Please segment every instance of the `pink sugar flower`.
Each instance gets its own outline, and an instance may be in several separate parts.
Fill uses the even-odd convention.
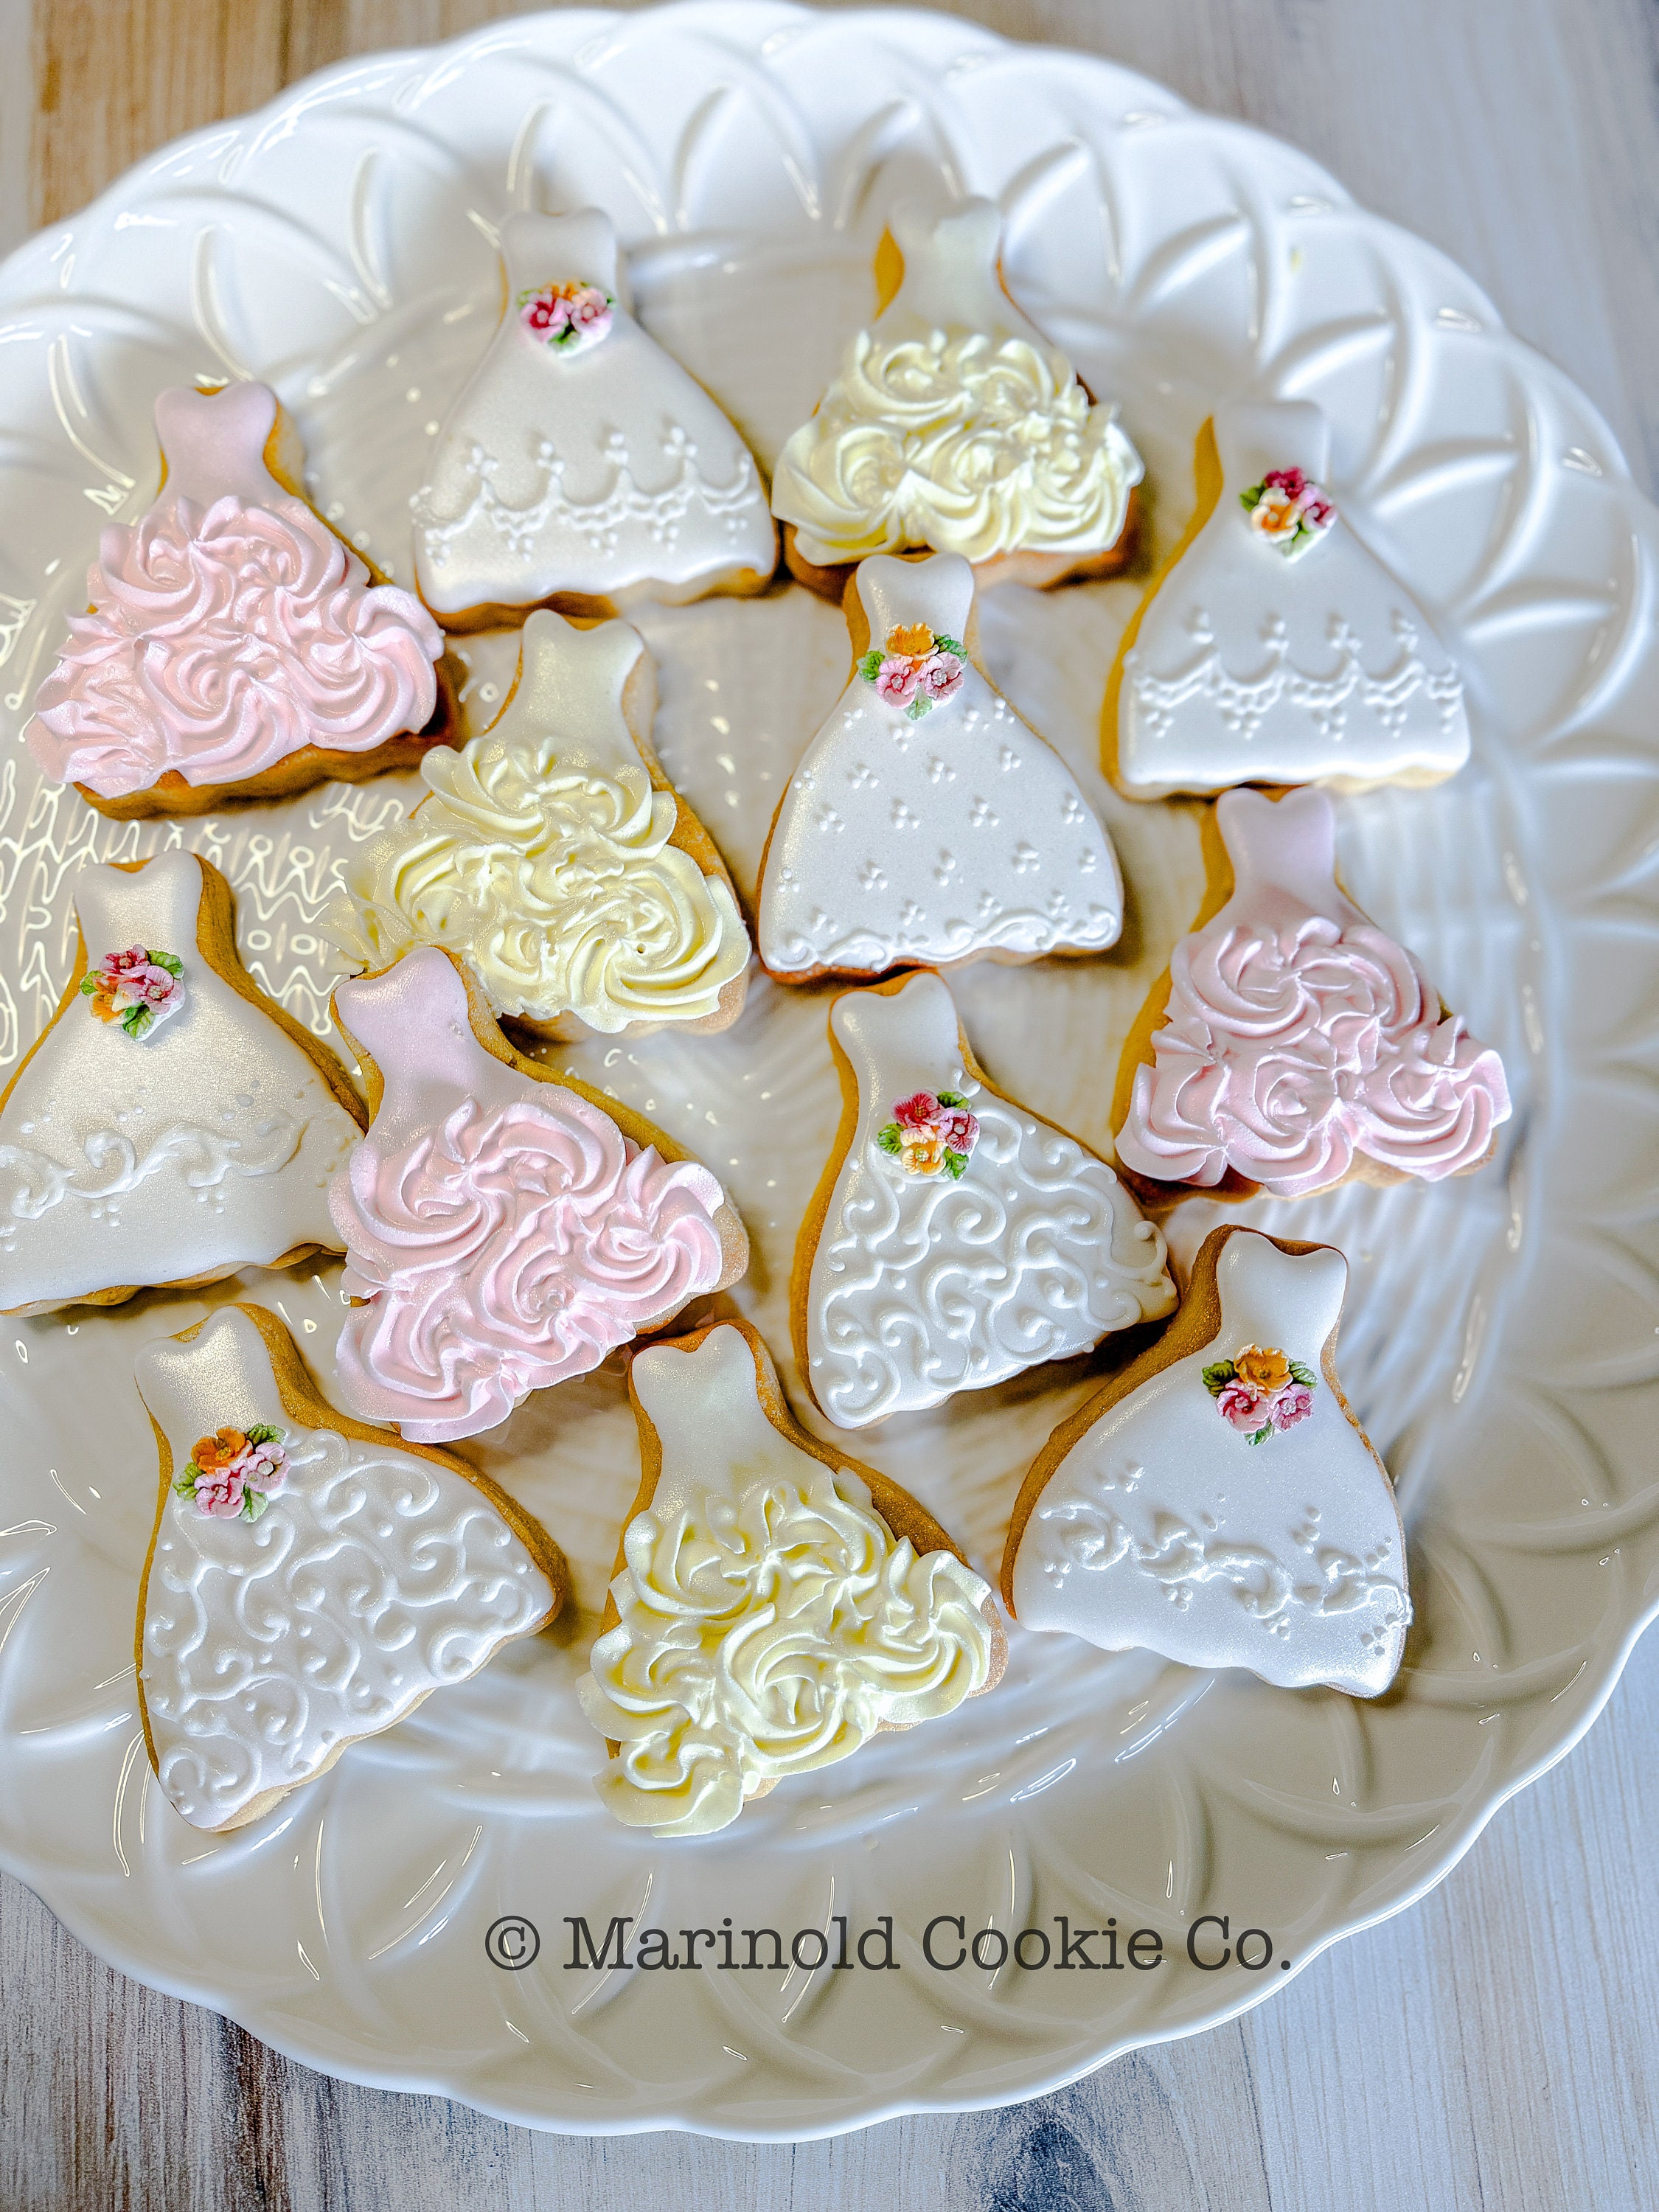
[[[1267,1401],[1247,1383],[1236,1380],[1227,1383],[1216,1396],[1217,1407],[1224,1418],[1239,1432],[1250,1435],[1260,1429],[1269,1418]]]
[[[915,696],[918,686],[918,664],[910,658],[890,655],[882,660],[875,678],[875,684],[878,696],[895,707],[908,707]]]
[[[966,1155],[971,1152],[976,1142],[979,1131],[977,1118],[971,1112],[961,1108],[940,1107],[938,1114],[937,1126],[946,1148]]]
[[[243,1473],[235,1464],[201,1474],[196,1480],[193,1493],[193,1501],[201,1513],[214,1517],[236,1517],[242,1514],[246,1486]]]
[[[1272,1401],[1270,1410],[1272,1422],[1275,1430],[1282,1432],[1310,1415],[1312,1409],[1312,1393],[1307,1386],[1298,1382],[1292,1382],[1279,1391]]]
[[[895,1118],[901,1126],[918,1127],[939,1123],[943,1110],[936,1096],[927,1091],[921,1091],[897,1103],[894,1109]]]
[[[933,705],[951,698],[962,685],[964,672],[962,661],[954,653],[941,649],[935,652],[923,661],[917,673],[917,686],[922,696]]]

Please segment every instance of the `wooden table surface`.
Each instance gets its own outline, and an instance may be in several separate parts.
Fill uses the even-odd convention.
[[[1033,2212],[1485,2208],[1486,2212],[1622,2212],[1659,2204],[1659,2131],[1649,2078],[1659,2075],[1659,1641],[1648,1639],[1585,1745],[1498,1816],[1456,1872],[1418,1908],[1326,1954],[1270,2004],[1212,2033],[1130,2057],[1060,2095],[994,2114],[895,2123],[828,2144],[750,2149],[671,2135],[586,2141],[527,2133],[445,2103],[345,2087],[276,2056],[225,2021],[135,1986],[89,1956],[20,1884],[0,1876],[0,2212],[328,2207],[331,2212],[543,2212],[544,2208],[890,2207]],[[1568,369],[1602,409],[1651,492],[1659,456],[1659,10],[1640,0],[960,0],[956,10],[1014,35],[1096,50],[1150,72],[1200,105],[1282,133],[1327,164],[1362,201],[1442,246],[1487,289],[1512,326]],[[0,0],[0,250],[78,207],[131,163],[178,133],[258,105],[298,76],[356,52],[439,40],[516,9],[480,0]]]

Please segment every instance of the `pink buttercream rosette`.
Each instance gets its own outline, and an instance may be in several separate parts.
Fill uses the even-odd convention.
[[[1459,1016],[1443,1016],[1438,998],[1413,956],[1376,927],[1364,922],[1347,927],[1310,911],[1278,929],[1218,922],[1184,940],[1173,957],[1166,1024],[1153,1038],[1153,1064],[1139,1067],[1117,1153],[1129,1169],[1156,1179],[1214,1187],[1230,1169],[1278,1196],[1304,1195],[1340,1181],[1358,1154],[1426,1180],[1439,1180],[1480,1161],[1510,1103],[1499,1055],[1472,1037]]]
[[[429,614],[409,592],[369,583],[368,568],[302,501],[288,496],[261,506],[227,495],[204,509],[182,495],[163,502],[135,526],[108,526],[87,586],[93,612],[70,617],[70,638],[39,695],[25,737],[44,773],[112,799],[148,788],[173,769],[191,786],[239,783],[273,766],[306,745],[362,753],[402,732],[421,731],[433,716],[441,637]]]
[[[349,1310],[336,1356],[345,1401],[368,1417],[396,1421],[410,1439],[441,1443],[497,1425],[526,1395],[592,1370],[610,1351],[720,1280],[724,1251],[714,1217],[724,1199],[715,1177],[695,1162],[671,1164],[623,1136],[609,1117],[581,1098],[564,1091],[488,1111],[469,1099],[434,1133],[383,1152],[371,1136],[356,1147],[330,1192],[331,1211],[349,1251],[343,1288],[365,1304]]]

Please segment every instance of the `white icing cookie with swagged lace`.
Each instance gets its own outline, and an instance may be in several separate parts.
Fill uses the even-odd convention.
[[[896,1482],[807,1435],[788,1413],[766,1345],[745,1322],[726,1322],[635,1354],[629,1383],[640,1432],[642,1482],[623,1534],[602,1630],[577,1689],[586,1717],[613,1747],[597,1788],[618,1820],[665,1837],[706,1834],[725,1827],[778,1782],[846,1759],[878,1731],[942,1717],[999,1680],[1006,1657],[1006,1635],[991,1592],[933,1519]]]
[[[948,987],[938,975],[926,972],[836,999],[829,1030],[844,1083],[845,1109],[837,1148],[800,1232],[793,1305],[799,1368],[823,1412],[844,1429],[933,1406],[961,1389],[988,1387],[1040,1363],[1085,1352],[1109,1333],[1167,1316],[1176,1304],[1163,1240],[1105,1163],[1068,1135],[990,1087],[971,1058]]]
[[[841,701],[809,744],[781,797],[761,862],[757,945],[765,968],[779,981],[802,983],[830,972],[875,976],[900,963],[944,966],[983,957],[1018,962],[1058,952],[1097,952],[1116,942],[1123,918],[1122,878],[1111,839],[1060,755],[1019,718],[977,665],[973,570],[957,554],[908,561],[876,556],[859,566],[846,605],[854,647],[854,667]]]
[[[963,555],[991,580],[1046,586],[1079,573],[1105,573],[1127,560],[1130,495],[1144,471],[1111,407],[1092,404],[1062,350],[1046,341],[1009,297],[998,272],[1002,218],[994,201],[972,198],[941,210],[915,198],[896,203],[877,263],[878,284],[890,293],[873,325],[855,333],[813,416],[787,441],[774,474],[773,511],[786,522],[786,558],[799,580],[838,600],[848,565],[875,554],[921,547]],[[893,289],[891,263],[902,258],[902,272]]]
[[[287,1330],[261,1307],[229,1305],[180,1336],[152,1341],[137,1356],[134,1379],[157,1432],[161,1468],[156,1522],[139,1592],[138,1686],[146,1747],[165,1796],[192,1826],[217,1832],[242,1827],[325,1771],[349,1746],[403,1721],[433,1691],[473,1675],[507,1640],[538,1630],[560,1610],[568,1587],[564,1559],[543,1529],[490,1480],[459,1461],[342,1419],[316,1396]]]
[[[1421,605],[1371,552],[1324,488],[1329,458],[1330,427],[1317,405],[1299,400],[1219,408],[1198,436],[1198,507],[1187,535],[1126,629],[1108,686],[1103,734],[1107,769],[1125,796],[1148,800],[1177,793],[1210,793],[1241,783],[1324,785],[1352,792],[1386,782],[1430,785],[1454,774],[1468,759],[1471,740],[1462,676]]]
[[[326,1205],[329,1180],[360,1134],[361,1103],[334,1055],[254,986],[237,959],[230,886],[209,861],[177,849],[131,868],[87,863],[73,883],[81,944],[70,985],[55,1014],[0,1098],[0,1311],[37,1312],[77,1302],[117,1304],[139,1288],[211,1283],[252,1265],[277,1267],[339,1246]]]
[[[1139,1646],[1195,1668],[1247,1668],[1277,1686],[1325,1685],[1359,1698],[1380,1694],[1397,1673],[1411,1617],[1403,1534],[1389,1474],[1341,1395],[1333,1355],[1348,1273],[1343,1254],[1328,1246],[1285,1243],[1245,1228],[1215,1230],[1200,1249],[1180,1316],[1158,1343],[1057,1430],[1034,1464],[1018,1499],[1003,1559],[1002,1587],[1009,1607],[1027,1629],[1073,1633],[1110,1652]]]
[[[715,592],[750,593],[764,587],[776,563],[776,535],[757,465],[736,430],[705,392],[634,319],[610,218],[590,208],[568,216],[516,213],[501,228],[506,298],[501,326],[441,428],[427,482],[414,496],[416,577],[424,603],[450,630],[494,626],[539,603],[578,614],[614,614],[635,600],[686,602]]]
[[[494,1011],[551,1036],[636,1032],[663,1025],[716,1030],[736,1018],[744,1001],[750,944],[725,865],[702,823],[664,778],[648,741],[655,697],[653,665],[637,630],[617,620],[580,631],[553,612],[537,611],[524,626],[518,678],[495,725],[459,750],[434,750],[421,764],[428,792],[406,820],[369,842],[343,868],[344,892],[325,920],[329,933],[358,966],[380,968],[417,943],[441,945],[463,960]]]

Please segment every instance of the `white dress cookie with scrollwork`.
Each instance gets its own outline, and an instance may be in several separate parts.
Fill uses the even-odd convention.
[[[1455,773],[1468,758],[1470,735],[1462,678],[1421,605],[1375,556],[1325,489],[1331,434],[1322,410],[1309,401],[1242,404],[1217,410],[1212,424],[1220,485],[1212,511],[1142,605],[1116,672],[1115,781],[1128,796],[1151,799],[1179,792],[1210,793],[1243,783],[1327,785],[1356,790],[1389,781],[1430,784]]]
[[[1095,952],[1115,944],[1122,927],[1123,884],[1112,840],[1060,755],[1023,721],[969,657],[963,641],[975,597],[973,570],[962,556],[949,553],[912,562],[879,555],[860,563],[854,580],[871,639],[838,704],[808,746],[781,799],[763,860],[757,945],[766,969],[781,981],[803,981],[827,971],[872,976],[902,963],[943,966],[987,956],[1019,961],[1060,951]]]
[[[856,1121],[816,1232],[805,1291],[803,1368],[817,1403],[846,1429],[936,1405],[958,1390],[993,1385],[1040,1363],[1085,1352],[1108,1334],[1167,1315],[1176,1303],[1163,1240],[1105,1163],[1067,1134],[991,1090],[969,1068],[950,989],[937,975],[918,974],[893,988],[847,993],[833,1003],[830,1030],[856,1087]]]
[[[721,1027],[739,1011],[750,945],[732,887],[711,844],[674,792],[653,779],[623,707],[650,668],[639,632],[620,621],[583,630],[543,610],[525,624],[518,680],[497,722],[460,750],[434,750],[421,763],[428,793],[407,819],[373,839],[344,865],[344,893],[325,916],[325,927],[356,964],[381,968],[416,944],[441,945],[461,957],[496,1014],[520,1018],[544,1030],[569,1027],[611,1034],[669,1024]],[[677,830],[693,823],[697,855],[672,842]]]
[[[74,908],[85,949],[85,979],[69,994],[0,1102],[0,1310],[40,1311],[117,1289],[218,1279],[245,1267],[338,1246],[326,1204],[329,1182],[361,1130],[322,1073],[323,1047],[307,1048],[263,1009],[252,984],[240,991],[210,963],[201,941],[209,865],[187,851],[170,851],[133,870],[88,863],[74,882]]]
[[[490,619],[490,611],[559,600],[619,608],[635,599],[686,601],[718,590],[758,591],[775,566],[776,538],[759,471],[738,433],[706,392],[634,319],[610,218],[593,208],[560,216],[517,213],[501,227],[507,302],[500,329],[440,430],[428,481],[414,496],[416,573],[422,600],[450,628]]]
[[[350,1744],[394,1726],[435,1690],[474,1674],[505,1641],[538,1629],[559,1607],[562,1565],[538,1530],[533,1545],[459,1464],[404,1450],[389,1431],[376,1439],[295,1419],[280,1389],[264,1328],[288,1341],[275,1320],[235,1305],[220,1308],[189,1335],[147,1345],[135,1364],[137,1390],[167,1449],[156,1529],[140,1594],[139,1682],[147,1745],[164,1796],[186,1822],[213,1832],[241,1827],[327,1770]]]
[[[1003,1582],[1018,1619],[1028,1629],[1072,1633],[1110,1651],[1140,1647],[1195,1668],[1243,1668],[1282,1687],[1324,1684],[1360,1698],[1381,1693],[1397,1673],[1411,1617],[1403,1536],[1391,1482],[1340,1395],[1327,1351],[1340,1321],[1348,1271],[1342,1253],[1327,1246],[1292,1252],[1247,1228],[1215,1231],[1198,1255],[1189,1300],[1204,1298],[1211,1268],[1219,1320],[1207,1342],[1137,1381],[1138,1366],[1062,1427],[1032,1472],[1012,1531]]]

